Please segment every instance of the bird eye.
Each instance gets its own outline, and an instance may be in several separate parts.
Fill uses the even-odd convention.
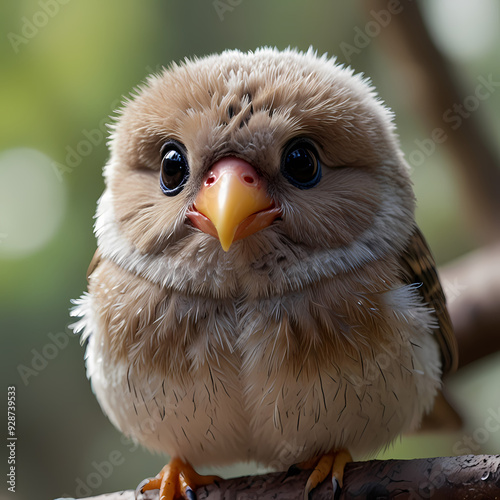
[[[286,148],[282,158],[282,164],[281,169],[283,174],[289,182],[300,189],[308,189],[317,185],[321,178],[321,167],[316,149],[310,141],[306,139],[295,139]]]
[[[162,157],[161,164],[160,186],[164,194],[168,196],[175,196],[182,190],[189,176],[189,170],[184,146],[175,141],[169,141],[162,147],[161,152]]]

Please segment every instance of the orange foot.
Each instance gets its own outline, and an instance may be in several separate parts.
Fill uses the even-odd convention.
[[[310,492],[326,479],[329,474],[331,474],[333,486],[334,497],[338,491],[343,485],[343,476],[345,465],[353,459],[350,454],[345,448],[340,450],[328,453],[322,456],[300,464],[297,467],[301,469],[307,469],[314,468],[306,484],[304,492],[304,500],[308,500]]]
[[[183,498],[189,500],[195,500],[196,498],[194,491],[199,487],[213,483],[222,479],[217,476],[203,476],[198,474],[189,463],[177,458],[173,458],[160,472],[155,478],[147,479],[140,483],[136,490],[136,499],[141,494],[149,490],[159,489],[159,500],[171,500]]]

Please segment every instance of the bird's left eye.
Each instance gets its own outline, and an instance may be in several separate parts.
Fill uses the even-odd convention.
[[[316,149],[312,143],[306,139],[295,139],[286,148],[283,155],[281,169],[283,174],[291,184],[301,189],[308,189],[317,185],[321,178],[321,167]]]
[[[161,153],[162,157],[161,166],[160,185],[164,194],[168,196],[175,196],[182,190],[189,176],[189,169],[184,146],[176,141],[168,141],[162,148]]]

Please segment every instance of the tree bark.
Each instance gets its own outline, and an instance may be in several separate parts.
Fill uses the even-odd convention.
[[[440,269],[440,276],[447,299],[447,303],[456,336],[459,349],[459,369],[473,362],[500,351],[500,242],[472,252]]]
[[[468,203],[462,215],[469,218],[470,227],[485,244],[500,239],[500,172],[498,155],[487,138],[493,135],[487,133],[480,118],[484,109],[472,111],[466,109],[467,102],[476,98],[476,93],[486,88],[485,83],[491,77],[491,73],[477,75],[476,79],[471,81],[467,89],[460,85],[450,64],[433,41],[423,19],[419,3],[414,0],[400,0],[401,10],[391,16],[389,23],[382,28],[378,38],[399,69],[398,73],[408,95],[415,103],[415,109],[427,122],[431,130],[441,129],[444,142],[440,140],[437,146],[447,148],[454,160],[453,164],[461,182],[463,197]],[[391,0],[375,0],[365,4],[368,16],[380,11],[389,12]],[[481,107],[487,107],[487,100],[494,90],[490,89],[489,94],[482,96]],[[428,139],[433,140],[431,131]]]
[[[476,500],[500,498],[500,455],[465,455],[467,456],[419,459],[415,460],[398,460],[355,462],[347,464],[344,476],[344,485],[338,497],[339,500],[387,499],[412,500],[432,498],[433,500],[450,499],[472,499]],[[275,473],[256,476],[247,476],[222,481],[218,486],[214,485],[200,488],[196,492],[198,500],[298,500],[303,498],[304,486],[311,471],[302,471],[297,475],[286,478],[286,473]],[[311,493],[312,500],[333,500],[333,494],[331,481],[325,481]],[[134,500],[134,492],[130,490],[94,497],[94,500]],[[146,492],[143,496],[144,500],[158,500],[158,490]]]

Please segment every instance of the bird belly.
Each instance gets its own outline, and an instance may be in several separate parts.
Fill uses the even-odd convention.
[[[329,307],[323,321],[308,321],[307,316],[312,306],[305,300],[294,302],[295,310],[307,303],[298,315],[305,322],[303,329],[284,326],[283,321],[271,327],[269,319],[260,322],[257,318],[251,323],[255,328],[246,338],[248,355],[243,361],[243,375],[246,381],[246,398],[251,416],[252,456],[258,462],[280,469],[332,450],[346,448],[356,457],[365,457],[388,445],[400,434],[418,428],[423,415],[430,410],[441,381],[439,346],[432,333],[432,318],[426,308],[415,301],[412,290],[402,286],[381,296],[378,309],[379,313],[355,341],[342,343],[335,341],[343,337],[340,331],[335,332],[335,309]],[[301,332],[306,332],[307,338],[319,338],[317,346],[304,344],[294,349]],[[333,325],[331,330],[320,329],[328,320]],[[273,316],[269,313],[262,316],[269,318]]]
[[[176,376],[162,376],[152,373],[137,373],[125,364],[110,364],[100,355],[95,347],[95,338],[90,338],[86,358],[87,372],[98,400],[105,413],[116,427],[145,447],[187,460],[195,466],[204,465],[223,465],[251,460],[249,425],[249,419],[242,401],[242,390],[234,385],[237,378],[231,378],[232,367],[219,364],[201,367],[194,376],[183,380]]]
[[[259,337],[256,321],[247,322],[239,337],[230,348],[220,345],[212,356],[205,355],[195,368],[179,373],[174,370],[166,374],[156,370],[154,363],[128,363],[126,357],[118,361],[112,360],[103,344],[105,336],[97,320],[91,325],[86,360],[88,376],[101,406],[114,425],[146,447],[188,460],[194,465],[223,465],[237,462],[254,461],[279,470],[333,449],[348,448],[355,457],[369,454],[388,444],[401,433],[417,427],[425,411],[429,411],[440,383],[439,350],[426,320],[407,324],[408,331],[394,336],[384,345],[372,345],[366,358],[360,351],[358,358],[342,355],[327,361],[310,353],[301,365],[286,359],[286,352],[279,359],[270,354],[280,350],[275,341],[279,336],[279,329],[273,333],[262,329],[263,338]]]
[[[407,357],[408,366],[403,366],[400,359],[381,356],[372,366],[366,366],[364,375],[355,367],[318,368],[316,373],[300,379],[283,374],[282,381],[279,374],[273,381],[263,379],[259,402],[253,410],[252,430],[254,447],[252,454],[256,461],[279,470],[285,470],[291,465],[332,450],[346,448],[358,459],[374,453],[391,442],[400,434],[418,427],[421,418],[433,400],[440,382],[429,374],[413,370],[410,356]],[[430,337],[426,349],[430,357],[435,357],[438,348]]]
[[[280,372],[275,380],[263,380],[259,386],[258,377],[244,391],[228,378],[223,366],[201,369],[190,384],[181,385],[176,381],[156,376],[137,380],[130,377],[127,366],[111,366],[95,354],[91,339],[87,352],[87,367],[94,391],[104,411],[116,426],[146,447],[188,460],[194,465],[222,465],[238,462],[255,461],[278,470],[283,470],[294,464],[333,449],[347,447],[355,457],[373,452],[390,442],[401,433],[417,425],[427,404],[433,399],[438,383],[429,384],[425,374],[407,372],[408,377],[400,377],[404,369],[399,360],[381,356],[378,363],[368,368],[363,378],[354,370],[320,370],[306,380]],[[428,352],[432,355],[436,348],[429,341]],[[246,392],[246,402],[241,396]]]

